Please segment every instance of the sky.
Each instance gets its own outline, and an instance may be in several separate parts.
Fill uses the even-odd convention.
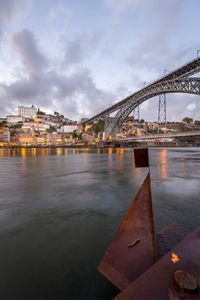
[[[4,117],[10,114],[16,114],[18,105],[28,106],[33,105],[49,113],[57,111],[69,118],[75,120],[79,120],[83,117],[91,117],[146,85],[162,76],[166,72],[171,71],[197,56],[197,51],[200,47],[199,37],[200,19],[200,0],[195,0],[0,0],[0,113],[0,117]],[[195,120],[200,119],[200,96],[185,94],[167,94],[167,121],[179,121],[188,116]],[[143,103],[140,108],[140,118],[147,120],[156,121],[158,117],[158,96]]]

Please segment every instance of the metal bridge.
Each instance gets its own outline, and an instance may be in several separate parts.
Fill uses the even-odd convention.
[[[114,141],[135,141],[148,140],[153,139],[170,138],[183,137],[200,136],[200,130],[192,130],[194,131],[189,131],[177,132],[161,134],[155,134],[145,135],[130,137],[120,138],[116,139],[112,139],[111,142]]]
[[[87,121],[83,123],[83,125],[91,123],[95,120],[105,117],[105,139],[107,139],[109,135],[114,135],[117,128],[121,127],[122,124],[132,111],[139,105],[145,101],[153,97],[161,94],[172,93],[186,93],[200,95],[200,78],[190,77],[190,76],[200,72],[200,58],[196,58],[186,64],[162,77],[154,82],[148,85],[142,89],[130,95],[121,101],[117,103],[105,110],[96,115]],[[115,112],[117,113],[113,118],[109,118],[109,114]]]

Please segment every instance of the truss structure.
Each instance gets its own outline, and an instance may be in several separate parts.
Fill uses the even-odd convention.
[[[117,127],[120,127],[123,122],[135,108],[145,101],[151,98],[162,94],[173,93],[188,93],[193,94],[200,95],[200,79],[192,77],[188,78],[190,76],[199,72],[200,72],[200,57],[191,61],[170,73],[162,77],[158,80],[152,83],[140,90],[135,93],[130,95],[123,100],[119,102],[98,114],[91,118],[85,123],[91,123],[95,120],[103,117],[111,113],[116,111],[115,117],[111,119],[106,123],[105,130],[105,138],[107,139],[110,134],[113,134]]]
[[[140,118],[140,108],[138,104],[137,109],[136,107],[133,111],[133,114],[134,120],[138,120],[139,122]]]
[[[158,124],[164,124],[166,127],[166,94],[163,94],[159,95],[159,100],[158,115]]]
[[[171,80],[167,81],[158,83],[143,90],[132,97],[129,102],[122,106],[122,108],[118,111],[116,115],[112,120],[109,125],[109,129],[108,127],[106,131],[111,133],[114,127],[123,122],[136,107],[145,101],[161,94],[168,93],[186,93],[200,95],[200,78],[177,78],[179,79]],[[107,139],[108,135],[105,135],[105,139]]]

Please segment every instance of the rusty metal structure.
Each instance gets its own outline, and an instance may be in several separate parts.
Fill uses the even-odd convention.
[[[150,169],[145,179],[127,212],[115,236],[100,263],[97,269],[102,274],[121,290],[122,290],[128,286],[139,276],[156,262],[156,244],[153,213],[151,192],[150,175]],[[149,168],[149,164],[148,149],[135,149],[135,167],[144,167]],[[135,266],[132,268],[129,266]]]
[[[118,300],[123,299],[138,299],[142,300],[169,299],[176,299],[174,300],[183,299],[200,299],[200,227],[193,232],[187,236],[187,237],[148,270],[118,295],[114,299]],[[177,273],[182,273],[182,276],[177,279]]]
[[[188,93],[193,94],[200,95],[200,79],[198,78],[188,77],[195,74],[200,71],[200,58],[196,58],[186,64],[162,77],[154,82],[146,86],[140,90],[130,95],[121,101],[113,105],[112,106],[96,115],[83,124],[91,123],[95,120],[106,116],[111,113],[116,112],[115,116],[109,124],[105,128],[105,138],[106,140],[110,134],[114,135],[117,127],[120,127],[121,125],[131,112],[142,103],[147,100],[155,96],[164,94],[169,93]]]
[[[149,162],[148,149],[138,149],[134,149],[135,167],[140,168],[148,168],[148,173],[145,179],[128,210],[115,236],[104,255],[97,269],[121,291],[115,298],[116,300],[121,299],[136,299],[141,300],[152,299],[169,299],[173,300],[184,299],[200,299],[200,227],[192,233],[176,223],[172,223],[155,235],[152,203]]]
[[[152,205],[150,185],[150,175],[149,172],[145,180],[128,210],[126,215],[123,220],[118,231],[115,236],[104,256],[98,267],[98,271],[100,272],[116,286],[121,290],[125,288],[145,271],[155,263],[156,259],[155,234],[154,229]]]

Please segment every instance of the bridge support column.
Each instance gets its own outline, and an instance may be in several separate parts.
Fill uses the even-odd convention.
[[[140,109],[139,105],[133,110],[133,114],[134,120],[138,120],[139,123],[140,119]]]
[[[166,94],[161,94],[160,96],[159,94],[159,98],[158,113],[158,126],[164,123],[165,128],[166,126]],[[159,132],[159,129],[158,130]]]

